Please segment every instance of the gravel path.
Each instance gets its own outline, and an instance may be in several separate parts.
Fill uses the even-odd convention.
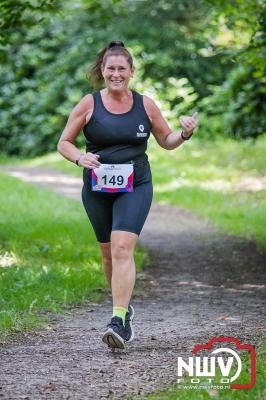
[[[138,274],[133,300],[136,313],[135,324],[136,339],[123,350],[117,350],[113,354],[101,341],[101,333],[109,319],[112,307],[110,295],[101,304],[87,303],[80,307],[69,308],[63,316],[51,315],[51,325],[49,329],[21,335],[11,342],[3,344],[0,349],[0,399],[65,399],[121,399],[141,397],[177,381],[177,356],[189,357],[194,346],[217,336],[236,336],[241,342],[257,345],[265,335],[265,325],[262,319],[263,302],[265,298],[265,283],[263,279],[266,262],[266,253],[257,253],[255,244],[222,233],[211,225],[187,211],[171,206],[162,206],[154,203],[139,241],[149,252],[152,260],[150,268]],[[37,168],[12,169],[6,172],[26,181],[37,183],[63,194],[80,200],[81,180],[50,170]]]

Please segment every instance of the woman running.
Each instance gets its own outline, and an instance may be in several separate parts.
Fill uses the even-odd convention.
[[[84,96],[71,112],[58,144],[58,151],[67,159],[83,168],[83,180],[82,199],[86,212],[94,230],[101,252],[104,272],[112,293],[113,305],[113,312],[111,320],[107,326],[102,339],[111,348],[124,348],[125,343],[133,340],[134,334],[132,323],[134,315],[134,309],[130,301],[136,278],[134,255],[135,246],[150,209],[153,193],[151,170],[146,152],[148,141],[151,131],[160,146],[167,150],[175,149],[191,137],[197,124],[197,112],[192,117],[184,116],[180,118],[182,132],[172,132],[154,101],[147,96],[129,89],[129,83],[135,71],[131,54],[124,46],[123,42],[112,41],[99,53],[90,71],[90,77],[95,86],[104,83],[103,89]],[[82,129],[85,136],[86,146],[86,153],[82,154],[75,144],[76,137]]]

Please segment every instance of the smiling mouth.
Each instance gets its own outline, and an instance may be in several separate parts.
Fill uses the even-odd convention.
[[[121,83],[124,81],[120,80],[111,80],[112,83]]]

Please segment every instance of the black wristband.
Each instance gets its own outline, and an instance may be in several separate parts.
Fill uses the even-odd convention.
[[[184,136],[184,133],[182,129],[181,134],[181,138],[185,141],[190,139],[193,134],[193,133],[192,131],[191,135],[187,136]]]
[[[79,162],[81,158],[83,155],[84,154],[80,154],[79,156],[75,161],[76,165],[79,166]]]

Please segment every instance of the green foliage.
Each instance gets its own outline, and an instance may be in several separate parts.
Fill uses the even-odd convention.
[[[12,34],[17,31],[23,27],[29,28],[38,24],[42,22],[45,17],[46,12],[53,12],[58,11],[59,0],[27,0],[29,1],[21,0],[0,0],[0,45],[4,46],[11,42],[12,42]]]
[[[201,128],[204,136],[212,137],[220,134],[237,138],[257,137],[266,132],[266,103],[265,68],[266,64],[264,55],[266,50],[266,10],[265,3],[261,0],[252,0],[232,2],[220,2],[216,0],[208,0],[209,4],[215,7],[213,16],[217,23],[216,28],[222,30],[223,36],[220,31],[220,39],[216,40],[216,51],[223,51],[225,47],[223,35],[228,37],[227,54],[233,63],[232,69],[226,74],[223,84],[214,86],[211,95],[206,97],[199,102],[199,108],[204,113]]]
[[[0,66],[1,99],[0,126],[1,133],[0,146],[6,153],[32,156],[54,150],[72,108],[84,95],[92,90],[85,77],[88,67],[96,57],[97,52],[113,39],[123,39],[133,54],[137,68],[137,76],[132,83],[132,87],[153,97],[165,112],[170,123],[176,128],[180,114],[190,114],[195,110],[200,111],[200,134],[203,138],[218,135],[241,137],[258,136],[265,131],[265,79],[263,75],[265,68],[265,59],[262,55],[265,47],[264,20],[265,9],[261,1],[219,2],[215,0],[198,0],[174,2],[169,0],[152,1],[112,0],[105,1],[83,0],[79,2],[70,0],[60,4],[60,13],[50,13],[51,19],[37,20],[42,14],[41,9],[24,11],[27,18],[32,15],[33,26],[29,28],[22,17],[17,16],[19,29],[13,31],[5,51],[6,62]],[[25,7],[31,2],[22,2]],[[40,6],[44,2],[33,2]],[[83,143],[80,136],[78,144]]]
[[[265,103],[265,87],[263,87],[264,78],[255,78],[253,73],[254,69],[246,65],[244,66],[239,65],[230,72],[222,86],[215,87],[212,95],[206,97],[199,102],[199,107],[203,112],[203,116],[201,123],[200,136],[211,138],[214,136],[230,136],[238,139],[251,137],[255,138],[266,132],[266,121],[265,114],[266,110]]]

